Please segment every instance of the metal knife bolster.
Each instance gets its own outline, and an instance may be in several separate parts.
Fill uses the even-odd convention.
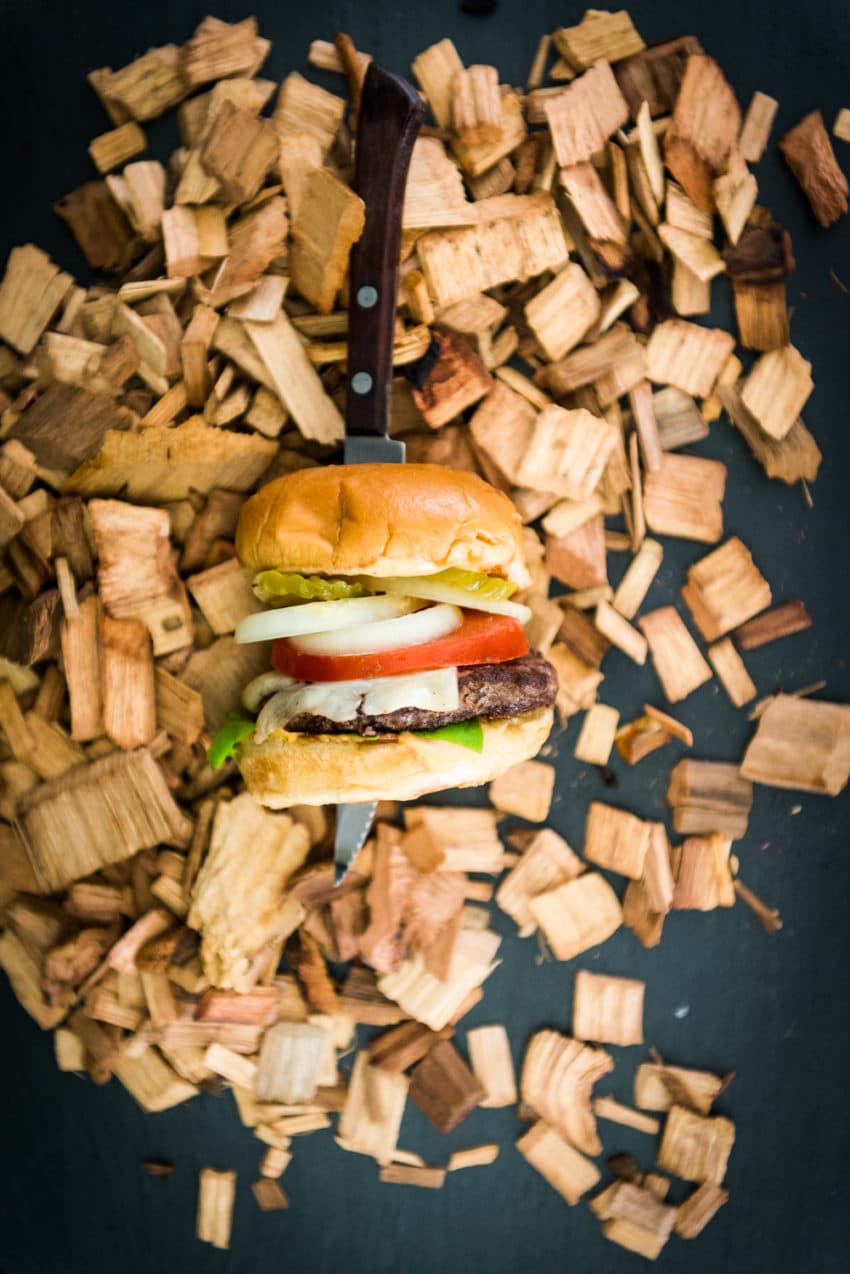
[[[344,449],[344,464],[385,463],[403,463],[405,459],[405,445],[403,441],[386,437],[350,435],[345,438]]]

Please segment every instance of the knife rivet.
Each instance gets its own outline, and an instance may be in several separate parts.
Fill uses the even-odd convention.
[[[351,378],[350,384],[353,392],[359,395],[365,395],[371,391],[373,384],[373,378],[368,372],[357,372]]]
[[[377,289],[370,285],[363,285],[358,290],[356,294],[356,299],[358,304],[361,308],[368,309],[374,307],[378,301],[379,295]]]

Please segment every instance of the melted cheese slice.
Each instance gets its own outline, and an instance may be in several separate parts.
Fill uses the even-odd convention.
[[[277,691],[261,710],[257,722],[255,737],[259,743],[275,730],[286,729],[289,722],[301,714],[321,716],[338,723],[354,720],[359,714],[373,716],[386,714],[405,708],[416,708],[431,711],[455,711],[459,706],[459,693],[456,667],[386,677],[326,683],[310,683],[296,682]]]

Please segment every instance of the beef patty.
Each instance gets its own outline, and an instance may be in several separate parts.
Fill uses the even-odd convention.
[[[340,733],[374,735],[412,730],[427,730],[478,717],[491,719],[509,717],[554,704],[557,691],[557,676],[553,667],[536,651],[519,658],[501,663],[458,667],[459,707],[452,711],[432,711],[410,707],[379,715],[359,714],[356,719],[336,722],[322,716],[304,713],[292,719],[286,730],[311,734]]]

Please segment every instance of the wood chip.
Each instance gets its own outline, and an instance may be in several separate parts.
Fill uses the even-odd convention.
[[[578,25],[556,29],[552,37],[559,54],[576,70],[585,70],[601,58],[613,63],[637,53],[645,47],[627,11],[612,12],[589,10]]]
[[[707,641],[713,641],[731,631],[769,606],[772,599],[770,587],[756,567],[748,550],[738,537],[732,537],[724,544],[689,568],[682,595],[692,614],[694,621]]]
[[[706,1180],[676,1209],[675,1233],[681,1238],[689,1239],[697,1237],[721,1207],[728,1201],[729,1193],[725,1188]]]
[[[614,742],[620,715],[618,709],[602,704],[594,704],[585,715],[580,733],[574,749],[575,758],[586,763],[601,766],[607,765]]]
[[[717,394],[731,421],[743,436],[749,448],[768,476],[777,478],[789,484],[802,480],[808,482],[815,481],[822,457],[816,442],[802,421],[798,419],[784,438],[778,441],[767,435],[744,405],[737,391],[731,387],[718,385]]]
[[[717,250],[710,241],[665,223],[658,227],[658,235],[678,263],[703,284],[707,284],[712,279],[725,271],[725,263]],[[725,201],[724,188],[717,190],[719,182],[726,179],[722,177],[715,185],[715,198],[722,197]],[[676,308],[679,313],[683,312],[677,303]],[[700,312],[692,309],[691,313]]]
[[[617,438],[615,427],[582,408],[568,411],[555,405],[545,407],[536,417],[516,472],[516,481],[520,486],[550,492],[575,501],[588,501],[598,483]]]
[[[122,619],[117,620],[103,614],[100,619],[100,642],[102,654],[103,716],[104,732],[120,747],[127,750],[152,742],[157,728],[152,647],[148,628],[139,620]]]
[[[740,111],[734,94],[714,59],[698,52],[688,59],[670,125],[664,137],[664,157],[669,170],[697,206],[705,212],[712,212],[712,182],[724,169],[730,151],[736,143],[741,125]]]
[[[738,329],[739,343],[746,348],[761,351],[779,350],[789,342],[789,317],[787,308],[784,282],[764,283],[734,282],[734,294],[736,321]]]
[[[635,1105],[645,1110],[668,1111],[674,1105],[684,1106],[702,1115],[707,1115],[710,1111],[714,1101],[725,1087],[725,1080],[709,1072],[688,1068],[663,1065],[659,1063],[643,1063],[638,1067],[635,1077],[634,1097]]]
[[[710,393],[725,362],[734,349],[734,338],[723,330],[706,328],[678,319],[669,319],[654,328],[646,349],[647,373],[649,379],[659,384],[672,385],[687,393],[703,398]]]
[[[607,1191],[595,1199],[599,1216],[605,1216],[602,1226],[603,1235],[611,1241],[648,1259],[657,1259],[673,1228],[677,1209],[659,1200],[653,1191],[626,1180],[614,1183],[609,1196]],[[598,1209],[604,1195],[605,1199],[604,1212]]]
[[[597,865],[634,879],[639,879],[643,872],[650,833],[650,825],[632,814],[594,800],[589,807],[586,819],[584,857]]]
[[[382,1167],[391,1161],[398,1137],[410,1082],[406,1076],[381,1070],[370,1065],[366,1053],[362,1051],[357,1054],[351,1076],[346,1099],[339,1121],[338,1143],[343,1149],[372,1156]]]
[[[467,1032],[467,1043],[472,1071],[484,1090],[484,1096],[477,1102],[481,1107],[498,1108],[516,1104],[517,1098],[516,1082],[508,1037],[504,1025],[481,1026]]]
[[[702,52],[698,39],[692,36],[685,36],[652,46],[618,63],[615,72],[622,91],[628,102],[632,118],[636,119],[643,100],[649,102],[651,115],[655,117],[669,113],[675,105],[690,54]]]
[[[0,289],[0,337],[22,354],[31,353],[48,324],[73,284],[72,276],[60,272],[47,255],[31,244],[11,250]]]
[[[408,829],[425,828],[434,844],[442,852],[438,869],[448,872],[500,872],[502,848],[497,831],[497,816],[493,810],[480,810],[450,807],[417,806],[405,809],[405,824]]]
[[[657,541],[645,538],[640,547],[627,568],[615,592],[612,604],[614,609],[627,619],[634,619],[647,595],[663,559],[663,548]]]
[[[643,1042],[643,1004],[645,984],[637,980],[600,975],[581,970],[576,974],[573,998],[573,1034],[576,1039],[620,1045],[639,1044]]]
[[[758,192],[757,180],[749,171],[739,152],[732,150],[727,165],[727,171],[714,181],[714,199],[729,240],[733,245],[737,244],[754,207]]]
[[[246,792],[216,808],[209,851],[194,884],[188,923],[202,934],[201,952],[205,970],[213,985],[243,989],[242,980],[250,977],[251,957],[277,937],[293,931],[303,917],[303,907],[294,899],[284,900],[285,886],[290,876],[303,862],[309,850],[308,831],[285,814],[270,812],[259,807]],[[247,859],[241,848],[248,843],[253,851]]]
[[[597,1118],[604,1119],[655,1137],[660,1131],[660,1121],[644,1114],[609,1097],[596,1097],[593,1102],[593,1109]]]
[[[599,297],[590,280],[580,265],[571,262],[545,287],[538,292],[525,308],[526,320],[549,361],[558,360],[579,343],[596,321],[600,312]]]
[[[365,217],[363,201],[328,170],[320,168],[308,173],[292,227],[293,243],[290,253],[290,268],[294,284],[304,297],[312,302],[320,313],[330,313],[346,273],[351,246],[361,235]]]
[[[608,63],[601,59],[562,92],[547,100],[544,109],[551,133],[558,164],[563,167],[589,160],[598,151],[602,149],[607,139],[628,120],[628,108]]]
[[[740,707],[755,698],[757,690],[742,660],[730,638],[725,638],[709,647],[707,651],[708,658],[718,678],[735,707]]]
[[[525,849],[519,861],[500,883],[496,898],[498,905],[516,921],[520,936],[528,936],[537,926],[528,904],[531,898],[580,875],[583,870],[582,862],[563,838],[550,829],[541,829],[534,836]]]
[[[197,1238],[221,1250],[229,1250],[233,1210],[235,1201],[236,1171],[217,1171],[211,1168],[201,1168],[199,1175],[199,1187],[196,1229]]]
[[[447,154],[443,145],[437,138],[419,136],[414,144],[405,192],[402,225],[405,230],[416,230],[474,225],[476,221],[474,206],[467,198],[460,172]]]
[[[103,174],[114,168],[119,167],[146,149],[147,142],[144,132],[136,122],[129,121],[94,138],[88,148],[91,159],[99,173]]]
[[[623,652],[633,662],[641,666],[645,663],[647,652],[647,644],[645,639],[612,605],[605,601],[600,601],[596,609],[594,621],[595,625],[607,640]]]
[[[622,217],[595,168],[590,162],[571,165],[560,170],[560,181],[590,240],[589,248],[593,249],[595,243],[611,243],[626,246],[626,236]],[[610,326],[617,316],[612,305],[606,318],[606,326]]]
[[[443,981],[429,972],[421,956],[404,961],[397,971],[382,976],[378,983],[380,991],[390,999],[395,1000],[404,1011],[437,1032],[453,1020],[473,990],[477,989],[496,967],[495,958],[501,939],[491,931],[462,930],[457,938],[452,958],[451,976]]]
[[[501,107],[497,69],[493,66],[475,65],[455,73],[452,85],[452,129],[462,141],[470,144],[496,142],[500,140],[502,132]]]
[[[266,369],[275,392],[305,437],[324,443],[338,441],[343,435],[342,419],[336,406],[325,392],[317,373],[308,358],[294,328],[287,317],[282,312],[270,323],[245,322],[244,326]]]
[[[411,1166],[394,1163],[379,1168],[379,1180],[383,1183],[417,1186],[421,1188],[434,1189],[441,1189],[445,1182],[446,1169],[415,1165]]]
[[[175,560],[169,544],[169,516],[164,510],[142,509],[124,502],[95,500],[89,506],[89,517],[100,557],[99,579],[101,596],[108,614],[117,619],[136,619],[143,622],[151,634],[155,655],[165,654],[188,644],[191,639],[189,607],[184,588],[177,575]]]
[[[850,775],[850,709],[845,705],[812,700],[791,695],[779,694],[772,698],[759,718],[756,732],[747,749],[741,764],[741,773],[745,778],[774,787],[836,795],[844,789]]]
[[[845,142],[850,140],[850,109],[846,108],[841,108],[838,112],[834,121],[832,130],[833,136]]]
[[[499,1154],[499,1146],[495,1143],[489,1143],[453,1152],[450,1156],[447,1168],[449,1172],[471,1167],[482,1166],[488,1166],[494,1162]]]
[[[738,649],[744,651],[753,650],[780,638],[808,629],[813,624],[804,602],[798,599],[773,606],[733,630],[732,637]]]
[[[656,533],[715,543],[722,537],[722,506],[726,482],[726,466],[721,462],[694,456],[664,453],[657,471],[647,473],[644,486],[644,508],[648,526]]]
[[[115,1062],[114,1073],[131,1095],[146,1112],[155,1113],[169,1109],[196,1096],[198,1091],[195,1085],[181,1078],[163,1059],[155,1049],[148,1047],[140,1057],[132,1057],[126,1052]],[[79,1022],[74,1028],[79,1030]]]
[[[566,536],[546,537],[546,568],[552,576],[570,587],[580,590],[606,589],[608,580],[603,518],[600,514],[590,518]]]
[[[670,605],[648,613],[638,619],[638,625],[646,638],[654,666],[667,699],[671,703],[679,702],[712,677],[711,669],[705,661],[677,611]]]
[[[715,833],[705,837],[691,837],[672,850],[672,869],[676,881],[672,905],[673,910],[713,910],[719,906],[730,907],[736,903],[729,859],[732,839]]]
[[[276,1179],[282,1176],[292,1159],[292,1155],[288,1151],[269,1146],[265,1152],[261,1161],[259,1170],[262,1176],[269,1179]]]
[[[21,801],[19,813],[34,871],[45,890],[57,891],[75,879],[87,876],[106,864],[126,859],[142,848],[150,848],[162,841],[176,840],[185,844],[190,826],[169,793],[160,769],[147,751],[143,750],[110,756],[75,769],[38,787]]]
[[[777,100],[757,90],[751,99],[738,140],[738,149],[743,159],[748,163],[756,163],[761,159],[767,144],[779,104]]]
[[[258,1061],[254,1091],[261,1101],[291,1103],[310,1101],[314,1097],[320,1076],[320,1070],[329,1045],[328,1033],[319,1027],[300,1023],[280,1023],[266,1031]]]
[[[261,1211],[273,1211],[287,1209],[290,1203],[285,1193],[276,1180],[272,1180],[266,1177],[263,1177],[252,1183],[251,1190]]]
[[[439,428],[455,418],[459,413],[483,398],[492,387],[493,382],[483,362],[468,339],[456,332],[438,332],[435,337],[437,356],[428,374],[419,386],[412,388],[412,399],[431,428]]]
[[[294,134],[305,133],[316,139],[320,144],[322,156],[326,155],[336,136],[345,112],[345,100],[310,82],[294,71],[282,81],[273,116],[280,137],[288,137]]]
[[[806,196],[814,214],[821,226],[828,227],[848,212],[848,182],[837,162],[820,110],[806,116],[779,141],[779,148]]]
[[[435,1032],[417,1022],[406,1022],[378,1036],[369,1042],[365,1050],[371,1064],[394,1073],[401,1073],[420,1061],[441,1038],[448,1038],[452,1031],[450,1027],[445,1028],[440,1032]]]
[[[528,760],[512,767],[490,783],[489,794],[490,803],[497,809],[520,816],[534,822],[543,822],[548,816],[555,784],[555,771],[553,767],[542,762]]]
[[[129,501],[167,502],[187,498],[191,490],[205,494],[216,487],[225,486],[233,490],[249,490],[268,466],[276,450],[275,442],[255,436],[210,427],[197,415],[169,430],[146,429],[136,433],[107,430],[100,450],[81,464],[68,481],[67,489],[88,496],[122,495]]]
[[[740,400],[761,427],[772,438],[781,441],[793,427],[814,386],[811,377],[811,365],[791,344],[778,349],[770,350],[761,357],[744,383]]]
[[[596,1185],[600,1179],[600,1173],[594,1164],[575,1149],[553,1128],[541,1119],[516,1142],[517,1149],[535,1170],[539,1172],[570,1206],[574,1206],[585,1193]]]
[[[411,1079],[409,1093],[411,1099],[439,1131],[445,1134],[451,1131],[470,1114],[486,1095],[484,1086],[466,1065],[450,1041],[444,1040],[437,1043],[415,1068]]]
[[[622,923],[622,910],[615,893],[599,873],[591,872],[528,899],[529,910],[542,931],[556,958],[560,960],[568,960],[607,940]]]
[[[528,195],[504,195],[479,201],[477,205],[477,226],[427,232],[417,240],[417,251],[431,296],[437,306],[447,306],[474,293],[486,291],[499,284],[536,275],[548,269],[557,270],[567,262],[568,248],[554,201],[546,191]]]
[[[690,1181],[709,1182],[720,1186],[725,1175],[728,1160],[735,1138],[735,1127],[731,1121],[721,1116],[705,1117],[696,1114],[682,1106],[674,1105],[669,1112],[658,1154],[658,1164],[660,1168]]]
[[[472,179],[485,174],[504,158],[516,151],[526,138],[526,126],[519,94],[507,87],[500,91],[500,129],[498,138],[492,141],[468,142],[459,138],[452,138],[450,145],[463,171]]]
[[[739,840],[745,835],[753,799],[752,784],[738,775],[738,766],[731,764],[685,758],[671,770],[667,792],[667,800],[673,811],[673,823],[675,830],[681,833],[708,834],[716,832]]]

